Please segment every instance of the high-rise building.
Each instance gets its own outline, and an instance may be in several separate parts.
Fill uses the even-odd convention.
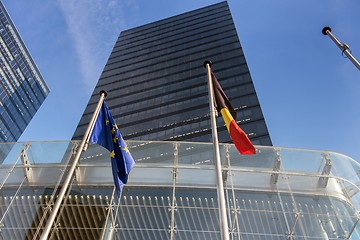
[[[212,143],[176,141],[135,141],[127,141],[127,146],[136,162],[119,199],[115,193],[108,149],[91,143],[85,151],[81,151],[81,157],[64,198],[58,198],[60,189],[66,182],[69,164],[79,152],[79,141],[17,143],[0,167],[0,239],[39,239],[54,208],[55,199],[62,202],[54,222],[49,222],[50,230],[49,239],[167,239],[174,240],[221,239],[217,185]],[[265,146],[256,146],[258,152],[253,155],[240,155],[233,144],[219,143],[226,206],[227,228],[231,240],[247,240],[260,239],[264,240],[301,239],[315,240],[344,239],[360,239],[359,205],[360,201],[360,164],[347,156],[333,152]],[[239,115],[245,110],[250,110],[250,120],[241,122],[243,127],[251,123],[256,125],[253,116],[257,105],[245,101],[246,96],[237,96],[230,86],[247,86],[252,89],[251,79],[244,83],[242,77],[249,76],[246,65],[235,65],[220,56],[230,54],[225,43],[223,53],[214,46],[214,54],[198,50],[199,55],[171,50],[177,44],[169,43],[172,47],[157,46],[164,52],[175,51],[171,57],[163,62],[164,68],[159,64],[151,71],[140,68],[132,72],[133,65],[120,67],[121,76],[116,76],[116,69],[109,70],[113,76],[107,76],[108,72],[104,72],[89,106],[98,101],[98,90],[104,87],[109,91],[108,102],[112,104],[111,112],[118,118],[122,130],[128,129],[127,136],[136,135],[131,122],[154,119],[154,123],[146,122],[146,130],[163,119],[173,117],[174,124],[184,121],[195,111],[207,111],[207,102],[199,97],[207,94],[203,86],[206,81],[205,71],[201,66],[203,57],[213,60],[213,68],[233,102],[237,102]],[[165,38],[169,34],[176,36],[176,32],[191,28],[192,24],[180,25],[187,20],[195,25],[193,32],[201,31],[195,20],[201,22],[202,17],[209,19],[213,16],[213,23],[227,21],[229,15],[221,16],[222,9],[228,13],[226,2],[215,5],[131,30],[143,31],[143,44],[137,45],[140,57],[126,56],[135,66],[141,65],[144,53],[140,48],[149,48],[144,39],[152,35],[144,30],[156,32],[173,22],[173,28],[159,36]],[[164,125],[157,125],[159,129],[150,133],[137,124],[139,131],[145,133],[133,138],[156,138],[163,126],[165,139],[181,138]],[[133,118],[135,113],[142,105],[151,107],[157,113],[146,118],[145,110],[139,112],[140,116]],[[185,140],[197,140],[209,134],[200,132],[183,135]],[[258,135],[251,135],[253,141],[261,141],[259,129],[249,129]],[[232,53],[236,63],[243,57],[236,48]],[[167,99],[155,106],[155,96],[163,96]],[[122,112],[126,105],[130,120],[123,120]],[[116,59],[116,54],[123,55],[123,51],[114,51],[109,62]],[[178,40],[179,51],[185,51],[182,40]],[[170,75],[166,77],[157,74],[168,69]],[[217,27],[218,35],[231,35]],[[249,98],[257,100],[254,91],[249,91]],[[203,41],[214,35],[205,31]],[[129,49],[137,38],[128,39]],[[180,68],[173,67],[177,55]],[[122,97],[117,97],[122,87],[129,92],[121,92]],[[153,83],[158,79],[164,90]],[[117,48],[124,49],[124,43],[117,43]],[[173,85],[178,86],[180,97],[175,89],[169,87]],[[121,61],[107,64],[108,69]],[[197,126],[189,124],[187,128],[194,130]],[[90,114],[85,112],[83,125]],[[194,89],[194,93],[186,91],[182,88]],[[143,83],[135,76],[143,76]],[[170,80],[182,82],[177,85]],[[149,65],[150,58],[143,63]],[[235,76],[241,79],[233,82]],[[199,37],[194,33],[194,40]],[[238,40],[233,45],[239,46]],[[172,106],[171,99],[176,100]],[[173,131],[181,132],[181,128]],[[240,73],[232,75],[233,71]],[[179,23],[178,30],[174,29]],[[182,64],[186,60],[191,62]]]
[[[208,59],[213,62],[213,70],[237,112],[237,122],[249,136],[252,142],[257,145],[272,145],[271,141],[256,93],[227,2],[222,2],[217,4],[121,32],[74,135],[74,139],[81,139],[92,115],[99,97],[99,91],[104,90],[108,91],[107,103],[120,127],[125,139],[142,140],[163,140],[208,142],[212,141],[209,111],[207,77],[203,62]],[[232,142],[221,118],[218,123],[219,142]]]
[[[0,2],[0,87],[0,142],[16,142],[27,126],[45,99],[49,92],[49,90],[37,67],[15,27],[15,26],[1,1]]]

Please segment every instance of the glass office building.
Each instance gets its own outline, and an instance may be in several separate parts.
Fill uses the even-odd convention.
[[[0,0],[0,87],[0,142],[16,142],[49,93],[49,90],[37,67],[15,27],[2,2]],[[0,153],[0,160],[4,157],[7,151]]]
[[[237,112],[237,121],[240,127],[248,134],[251,141],[257,145],[272,145],[263,115],[227,2],[222,2],[210,6],[121,32],[89,102],[72,139],[81,139],[84,133],[99,98],[99,91],[104,90],[108,91],[107,103],[125,139],[142,140],[163,140],[208,142],[212,141],[209,111],[207,79],[206,69],[202,66],[205,59],[213,62],[212,68],[223,88]],[[223,121],[219,118],[218,126],[219,138],[220,142],[231,142],[230,138]]]
[[[137,164],[131,172],[128,183],[124,188],[119,202],[115,194],[108,151],[97,145],[90,145],[86,152],[82,153],[81,158],[50,234],[50,239],[130,239],[134,240],[153,239],[187,240],[220,239],[216,180],[212,144],[206,143],[158,141],[127,141],[128,147]],[[352,159],[339,153],[310,150],[257,146],[257,155],[239,155],[233,144],[220,144],[229,234],[231,240],[279,240],[360,239],[359,212],[359,202],[360,165]],[[50,213],[63,179],[67,172],[67,163],[72,160],[79,142],[29,142],[15,144],[6,159],[0,167],[0,239],[39,239]]]
[[[237,109],[239,123],[250,136],[252,141],[265,145],[271,143],[227,5],[225,2],[127,31],[122,33],[107,64],[76,132],[75,137],[81,137],[98,99],[98,91],[103,88],[109,92],[107,102],[124,136],[138,140],[128,140],[127,145],[136,163],[119,199],[115,194],[108,150],[91,143],[81,157],[50,232],[50,239],[130,239],[134,240],[153,239],[188,240],[221,239],[213,149],[208,130],[206,72],[202,65],[204,59],[212,59],[214,71]],[[221,140],[220,151],[229,235],[230,240],[299,240],[360,239],[359,213],[360,207],[360,164],[347,156],[332,152],[256,145],[255,155],[240,155],[232,143],[226,143],[228,134],[220,127]],[[0,239],[39,239],[43,231],[68,171],[69,165],[73,160],[80,145],[78,141],[64,142],[53,142],[0,143],[0,149],[11,147],[11,151],[0,166]]]

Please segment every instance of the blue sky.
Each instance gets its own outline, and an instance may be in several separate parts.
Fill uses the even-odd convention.
[[[230,7],[268,127],[274,145],[279,146],[336,151],[360,160],[360,73],[350,61],[342,57],[340,51],[330,39],[321,33],[322,27],[329,25],[338,39],[349,44],[354,56],[360,61],[360,0],[326,0],[280,1],[254,0],[250,1],[228,0]],[[215,3],[220,1],[188,0],[177,1],[161,0],[92,0],[54,0],[50,1],[38,0],[2,0],[51,90],[50,94],[21,137],[20,141],[35,140],[67,140],[71,138],[120,31]]]

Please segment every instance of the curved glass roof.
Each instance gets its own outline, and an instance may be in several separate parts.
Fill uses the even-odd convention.
[[[219,239],[220,235],[216,186],[216,178],[212,144],[206,143],[139,141],[128,141],[127,145],[136,163],[135,168],[131,171],[129,181],[118,200],[114,195],[109,154],[107,150],[95,144],[89,146],[88,150],[82,154],[75,175],[52,232],[52,239]],[[339,153],[301,149],[256,146],[257,155],[240,155],[232,144],[220,144],[222,167],[227,206],[228,228],[232,239],[319,239],[360,239],[360,229],[358,225],[359,195],[359,175],[360,165],[354,160]],[[0,235],[5,239],[38,239],[42,231],[66,172],[67,163],[71,161],[79,142],[55,142],[42,142],[14,143],[10,152],[0,167]],[[9,147],[6,143],[0,147]]]

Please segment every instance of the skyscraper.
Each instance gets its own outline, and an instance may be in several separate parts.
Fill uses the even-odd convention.
[[[75,132],[74,139],[81,139],[84,133],[98,100],[98,94],[100,90],[108,91],[107,103],[120,127],[125,139],[142,140],[167,140],[207,142],[211,141],[211,133],[206,72],[202,65],[205,60],[213,61],[213,70],[237,112],[237,121],[255,145],[272,145],[268,131],[232,18],[227,2],[223,2],[210,6],[121,32],[119,37]],[[224,142],[231,142],[224,124],[220,118],[218,123],[219,141]]]
[[[1,1],[0,2],[0,87],[0,142],[16,142],[30,121],[45,99],[49,92],[48,88],[38,69],[20,36],[15,26]]]
[[[233,144],[220,144],[220,157],[223,163],[222,176],[226,201],[226,215],[229,225],[221,228],[217,195],[216,170],[214,166],[213,143],[174,141],[135,141],[127,141],[128,149],[136,162],[135,168],[131,171],[129,180],[118,199],[115,192],[108,150],[96,144],[89,144],[86,151],[81,151],[79,141],[68,141],[17,143],[0,168],[0,239],[37,239],[50,228],[48,239],[168,239],[172,240],[221,239],[223,229],[227,229],[229,239],[251,240],[256,239],[273,240],[292,239],[326,240],[333,239],[360,239],[359,207],[360,199],[360,164],[347,156],[333,152],[265,146],[257,146],[257,153],[252,155],[240,155]],[[203,85],[206,80],[201,58],[212,58],[214,71],[229,94],[233,103],[239,99],[243,100],[237,108],[239,116],[245,110],[258,109],[245,101],[246,97],[230,90],[237,87],[236,82],[241,86],[252,86],[251,80],[233,80],[234,76],[249,76],[245,65],[234,65],[221,55],[230,55],[225,44],[223,52],[214,47],[214,53],[198,51],[186,54],[182,41],[193,50],[185,40],[179,40],[179,53],[174,50],[177,44],[169,43],[171,47],[158,46],[165,52],[175,51],[159,65],[155,52],[141,51],[149,47],[143,38],[143,44],[138,45],[139,59],[135,57],[136,51],[126,56],[133,64],[117,68],[122,75],[116,76],[116,68],[108,78],[104,72],[97,88],[105,87],[109,92],[108,101],[121,123],[128,124],[128,136],[134,135],[136,125],[141,133],[141,121],[148,128],[159,126],[154,132],[143,134],[133,138],[156,138],[152,133],[160,134],[162,125],[155,125],[162,120],[173,116],[172,125],[164,126],[164,139],[174,139],[180,131],[175,124],[184,121],[196,111],[207,111],[207,103],[198,96],[207,95]],[[167,33],[160,27],[171,21],[175,29],[178,20],[186,18],[191,22],[179,26],[179,30],[195,25],[194,33],[201,29],[194,21],[197,15],[200,22],[206,12],[218,21],[222,21],[219,12],[228,12],[226,3],[221,3],[156,23],[165,39]],[[175,105],[169,100],[158,101],[163,112],[151,115],[154,122],[150,123],[141,110],[137,118],[132,115],[143,106],[151,107],[150,111],[158,111],[153,98],[158,95],[168,98],[172,91]],[[63,199],[59,193],[68,178],[69,163],[79,152],[81,156]],[[189,124],[189,134],[181,135],[191,140],[209,136],[198,129],[195,121]],[[56,218],[49,217],[54,211],[54,200],[62,203]],[[127,103],[127,114],[133,118],[124,122],[121,105]],[[262,140],[259,129],[254,127],[252,138],[253,142]],[[248,123],[255,123],[255,115],[249,115],[249,121],[240,122],[244,129]],[[94,93],[89,106],[98,101],[98,88]],[[152,24],[138,28],[147,39],[146,27],[153,28]],[[234,62],[241,60],[236,49],[232,51]],[[189,59],[195,59],[193,68],[182,62]],[[124,55],[123,51],[114,51],[111,59],[117,59],[116,54]],[[177,97],[177,91],[171,80],[179,80]],[[228,32],[222,33],[218,25],[218,34],[228,36]],[[143,64],[148,67],[144,70],[139,66],[145,57]],[[249,95],[256,99],[254,91],[248,91]],[[174,65],[176,53],[180,62]],[[151,60],[147,53],[153,57],[154,65],[150,65]],[[176,35],[176,30],[172,29],[168,34]],[[168,76],[156,75],[168,71]],[[134,36],[128,47],[137,40]],[[138,72],[130,70],[138,65]],[[83,121],[90,115],[85,113]],[[197,82],[199,89],[193,86]],[[138,125],[129,124],[138,121]],[[194,34],[194,39],[201,40]],[[112,63],[108,63],[107,68],[111,67]],[[182,53],[189,58],[184,59]]]

